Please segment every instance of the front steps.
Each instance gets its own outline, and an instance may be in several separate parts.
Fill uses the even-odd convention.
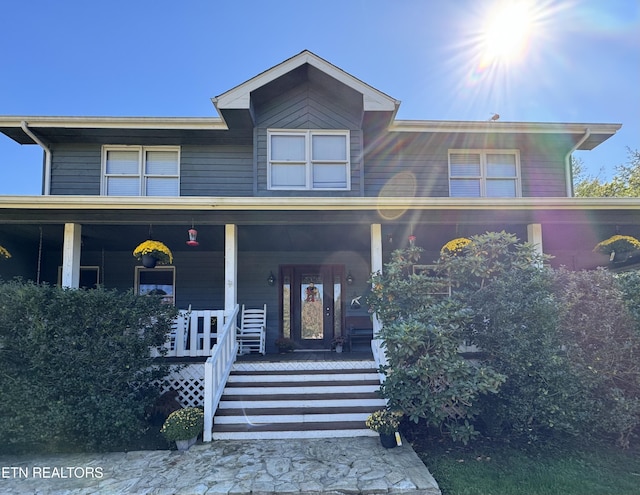
[[[370,413],[385,406],[385,402],[378,394],[380,382],[374,361],[290,361],[286,362],[247,362],[234,364],[214,419],[213,439],[260,439],[349,437],[378,435],[365,427],[364,421]]]

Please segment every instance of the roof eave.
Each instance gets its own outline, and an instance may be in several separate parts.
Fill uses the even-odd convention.
[[[249,109],[251,104],[251,92],[271,82],[304,64],[308,64],[318,69],[363,95],[364,111],[383,111],[396,113],[400,102],[349,74],[341,69],[309,51],[304,51],[265,71],[224,93],[212,99],[215,106],[219,113],[227,109]]]
[[[532,210],[640,210],[640,198],[455,198],[445,197],[423,198],[385,197],[367,197],[345,198],[270,197],[267,202],[263,197],[125,197],[101,196],[65,196],[0,196],[0,209],[80,209],[163,210],[233,210],[242,211],[259,210],[263,211],[294,210],[302,211],[321,210],[404,210],[411,209],[424,210],[455,209],[509,210],[513,209]]]

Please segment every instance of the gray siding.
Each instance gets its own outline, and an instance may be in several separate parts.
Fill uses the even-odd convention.
[[[181,151],[181,196],[252,196],[254,188],[253,147],[249,145],[240,145],[233,144],[225,146],[221,145],[213,146],[182,146]]]
[[[181,147],[181,196],[249,196],[253,194],[253,149],[251,145],[230,144],[210,146],[185,145]],[[101,154],[102,146],[98,144],[94,145],[84,144],[80,145],[57,145],[52,148],[52,174],[51,193],[55,195],[99,195],[101,178]]]
[[[391,196],[447,197],[449,193],[448,178],[448,149],[516,149],[520,151],[522,197],[567,197],[563,148],[566,149],[561,137],[546,136],[498,135],[428,134],[390,133],[383,137],[377,136],[366,136],[365,147],[365,196],[377,196],[381,194]]]
[[[327,196],[392,196],[445,197],[449,196],[448,175],[448,149],[519,149],[523,197],[563,197],[567,195],[564,155],[570,147],[567,136],[555,135],[428,133],[364,133],[360,126],[361,108],[353,103],[326,93],[312,83],[307,82],[269,100],[255,109],[257,124],[254,134],[255,148],[250,138],[218,138],[212,145],[181,144],[181,196]],[[271,128],[315,129],[350,129],[351,191],[267,191],[267,131]],[[55,195],[99,195],[101,176],[101,144],[54,144],[52,148],[52,170],[51,193]]]
[[[448,146],[444,143],[440,143],[435,139],[426,139],[420,136],[391,133],[384,139],[365,141],[365,196],[433,197],[448,196]]]
[[[561,138],[542,138],[538,136],[534,136],[521,140],[519,144],[520,153],[522,184],[522,197],[567,197],[567,186],[565,162],[566,145]]]
[[[86,144],[59,144],[52,147],[52,167],[51,195],[100,195],[101,164],[101,146]]]

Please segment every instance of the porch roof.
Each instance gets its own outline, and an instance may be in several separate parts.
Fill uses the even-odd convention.
[[[559,197],[539,198],[461,198],[439,197],[270,197],[135,197],[51,195],[49,196],[0,196],[0,214],[13,210],[108,210],[187,211],[211,212],[216,211],[340,211],[387,210],[394,211],[417,210],[515,210],[538,211],[550,210],[575,211],[596,211],[619,210],[640,211],[640,198],[563,198]]]

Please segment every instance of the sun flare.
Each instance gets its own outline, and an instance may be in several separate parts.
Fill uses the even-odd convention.
[[[527,1],[512,1],[501,1],[488,14],[483,24],[481,36],[482,52],[481,67],[486,67],[495,63],[511,63],[519,61],[525,55],[533,31],[535,20],[535,14],[532,7],[532,3]]]

